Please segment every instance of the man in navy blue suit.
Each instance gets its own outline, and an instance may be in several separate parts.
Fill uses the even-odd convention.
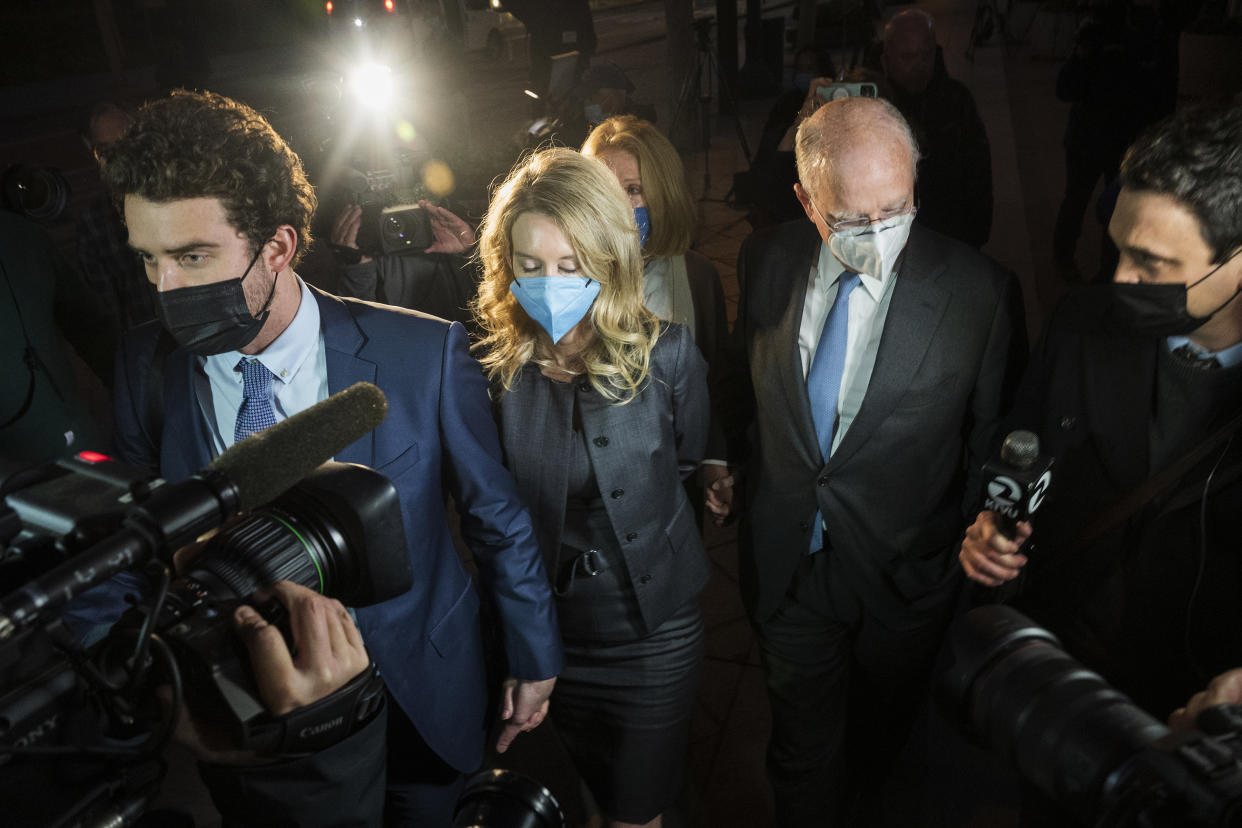
[[[157,291],[159,321],[133,330],[119,349],[116,388],[116,450],[121,460],[174,481],[189,475],[234,443],[361,380],[377,384],[389,399],[385,423],[334,458],[372,466],[392,480],[400,495],[415,587],[399,598],[357,611],[358,627],[390,690],[387,820],[389,824],[449,825],[463,773],[478,768],[484,754],[486,685],[479,596],[452,543],[445,512],[446,494],[454,501],[483,585],[497,609],[507,663],[498,749],[503,751],[519,732],[539,725],[562,660],[555,611],[528,514],[502,461],[482,372],[469,356],[463,327],[424,315],[335,297],[308,287],[292,269],[310,242],[308,228],[317,201],[296,155],[257,112],[220,95],[179,91],[145,106],[126,135],[101,153],[103,178],[123,211],[131,241]],[[160,324],[176,344],[161,346]]]

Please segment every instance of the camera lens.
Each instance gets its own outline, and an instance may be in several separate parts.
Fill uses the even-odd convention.
[[[956,624],[950,637],[951,666],[938,684],[942,700],[964,727],[1013,763],[1027,779],[1081,818],[1093,822],[1106,806],[1116,770],[1168,732],[1167,728],[1062,650],[1056,638],[1013,609],[1001,606],[984,606],[971,611]]]
[[[289,580],[338,599],[350,606],[368,606],[408,591],[412,581],[398,495],[389,480],[368,468],[339,463],[327,463],[292,489],[212,539],[195,562],[189,577],[216,599],[243,598],[278,580]]]
[[[533,779],[509,770],[494,769],[478,773],[467,782],[465,789],[459,798],[453,828],[563,828],[564,818],[558,803],[548,790]]]

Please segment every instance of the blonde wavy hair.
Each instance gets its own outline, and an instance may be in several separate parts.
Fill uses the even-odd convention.
[[[520,161],[493,196],[480,232],[479,253],[483,277],[472,309],[484,335],[474,347],[489,378],[511,391],[525,363],[551,364],[551,338],[527,315],[509,289],[515,278],[512,227],[520,214],[535,213],[548,217],[564,234],[577,259],[581,273],[600,283],[601,289],[588,314],[596,335],[580,355],[580,370],[598,392],[619,405],[630,401],[642,390],[648,378],[651,352],[659,336],[659,321],[644,305],[642,286],[642,259],[633,212],[615,177],[603,164],[564,147],[541,150]]]
[[[671,142],[651,123],[631,115],[610,117],[594,128],[582,146],[583,155],[598,157],[610,151],[626,151],[637,159],[642,186],[651,224],[650,235],[643,252],[646,258],[655,259],[684,254],[691,247],[696,221],[695,203],[688,190],[681,158]]]

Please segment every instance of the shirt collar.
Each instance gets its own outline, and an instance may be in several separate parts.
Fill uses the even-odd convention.
[[[819,282],[826,288],[836,283],[845,270],[844,266],[839,262],[829,249],[826,242],[821,241],[817,265]],[[886,285],[886,280],[877,279],[869,275],[859,273],[860,284],[868,293],[874,301],[880,302],[884,293]],[[897,275],[895,270],[889,274],[888,279],[892,279]]]
[[[318,346],[320,327],[320,315],[318,305],[308,286],[295,274],[301,290],[300,304],[294,318],[281,334],[259,354],[252,356],[243,354],[238,351],[231,351],[206,357],[207,361],[218,361],[224,369],[232,372],[240,359],[257,359],[280,381],[285,384],[291,383],[299,371]]]
[[[1242,342],[1218,351],[1211,351],[1191,341],[1188,337],[1179,335],[1166,337],[1166,343],[1169,350],[1173,351],[1183,346],[1187,346],[1201,358],[1208,358],[1215,357],[1219,362],[1222,368],[1229,368],[1242,362]]]

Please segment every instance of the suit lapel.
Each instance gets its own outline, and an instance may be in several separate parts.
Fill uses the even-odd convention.
[[[358,356],[368,341],[344,303],[339,299],[312,287],[311,291],[319,305],[321,329],[324,339],[329,394],[335,394],[358,382],[376,382],[377,364]],[[375,432],[374,430],[337,454],[336,461],[375,466]]]
[[[168,479],[182,479],[207,466],[214,457],[213,442],[203,415],[194,380],[197,363],[195,355],[185,349],[179,348],[169,354],[164,370],[164,406],[165,418],[161,439],[161,474]]]
[[[874,366],[860,410],[830,460],[829,468],[845,463],[867,440],[909,388],[921,364],[947,306],[949,296],[935,285],[935,279],[944,266],[937,265],[928,266],[920,251],[920,236],[912,233],[910,242],[896,268],[897,275]]]
[[[773,328],[764,335],[764,341],[756,342],[755,364],[762,370],[772,372],[756,378],[754,384],[759,394],[766,395],[773,405],[785,413],[773,421],[783,423],[789,430],[786,437],[790,445],[798,446],[809,464],[816,467],[822,465],[802,363],[798,340],[811,271],[817,262],[823,242],[810,221],[796,225],[799,235],[788,244],[775,247],[778,256],[764,273],[754,277],[773,280],[766,294],[776,303],[784,296],[784,305],[774,310],[779,316]]]

